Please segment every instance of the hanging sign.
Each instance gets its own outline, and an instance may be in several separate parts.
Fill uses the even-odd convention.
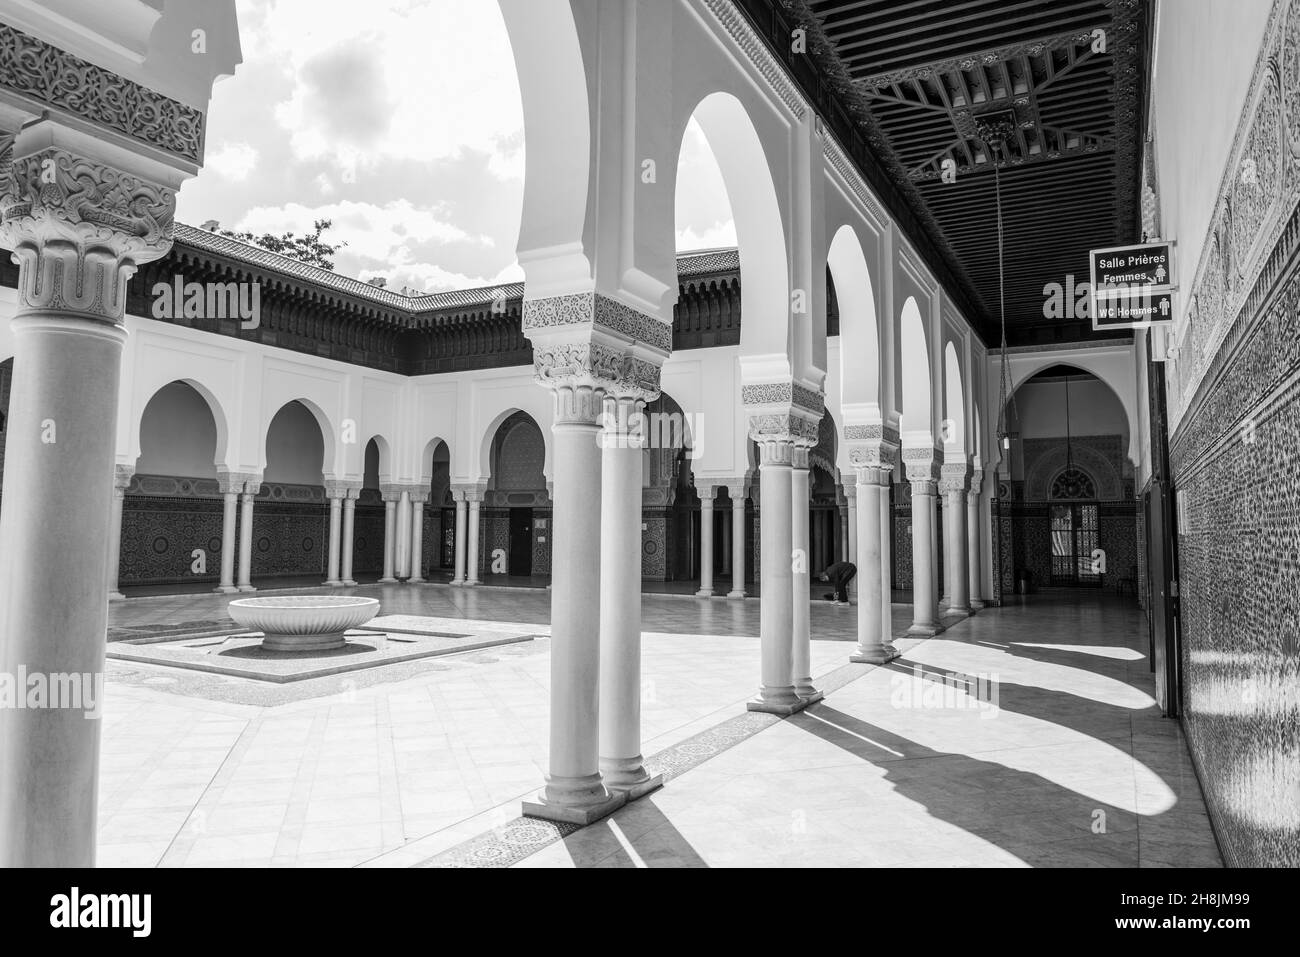
[[[1174,259],[1174,242],[1167,241],[1090,250],[1091,312],[1094,330],[1122,328],[1141,328],[1163,323],[1172,323],[1175,314],[1174,296],[1177,286],[1173,281]]]

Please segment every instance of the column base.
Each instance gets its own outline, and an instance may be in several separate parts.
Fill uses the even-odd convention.
[[[706,598],[710,598],[714,597],[714,590],[702,588],[695,593],[695,597]]]
[[[801,697],[795,693],[793,687],[779,689],[766,689],[760,690],[759,694],[746,703],[746,710],[786,716],[793,715],[808,706],[812,701]]]
[[[481,580],[473,579],[467,579],[461,584],[465,587],[470,587],[479,586],[482,584]]]
[[[796,694],[804,701],[805,706],[824,699],[826,693],[809,685],[805,687],[802,686],[796,687]]]
[[[522,802],[522,815],[548,820],[585,826],[605,817],[629,801],[628,792],[620,790],[607,791],[598,773],[580,779],[548,777],[546,786],[538,792],[534,800]]]
[[[448,583],[451,586],[459,587],[464,585],[464,579],[454,578]]]
[[[600,763],[602,777],[607,790],[625,793],[629,801],[634,800],[661,787],[663,783],[663,774],[649,775],[643,765],[643,758],[639,755],[635,758],[623,760],[601,758]]]
[[[213,589],[213,592],[217,594],[235,594],[239,592],[238,588],[232,585],[227,586],[219,586]]]
[[[969,617],[972,613],[969,607],[954,606],[950,606],[942,611],[945,617],[962,618]]]
[[[241,593],[252,593],[257,591],[258,589],[250,584],[251,585],[239,585],[236,590]]]
[[[341,585],[345,587],[353,587],[357,586],[357,581],[350,579],[341,579]]]
[[[396,583],[399,581],[394,577],[383,577],[378,580],[378,583]]]
[[[407,579],[407,584],[420,584],[425,582],[426,580],[421,577],[414,576]]]
[[[108,593],[108,601],[121,601],[125,600],[126,596],[119,592],[113,591]]]
[[[913,623],[906,632],[907,636],[932,637],[946,630],[942,624],[934,623]]]
[[[743,590],[733,590],[726,595],[727,598],[732,599],[743,599],[747,597],[747,593]]]
[[[972,614],[987,607],[984,601],[977,599],[972,599],[970,605]]]
[[[343,583],[342,580],[328,580],[323,583],[324,586],[329,587],[341,587]]]
[[[860,649],[850,656],[850,661],[855,663],[878,664],[884,664],[900,656],[901,652],[891,643],[880,648],[865,652]]]

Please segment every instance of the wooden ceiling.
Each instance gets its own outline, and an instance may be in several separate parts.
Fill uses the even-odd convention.
[[[990,345],[1001,341],[996,187],[1000,185],[1003,215],[1007,336],[1012,345],[1076,340],[1093,336],[1087,319],[1048,319],[1043,316],[1046,284],[1088,281],[1088,249],[1140,240],[1140,170],[1147,53],[1147,0],[779,0],[781,19],[807,28],[810,58],[822,82],[846,110],[895,189],[963,289],[965,301],[983,314],[970,316]]]

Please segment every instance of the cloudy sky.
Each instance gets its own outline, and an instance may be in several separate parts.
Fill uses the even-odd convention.
[[[215,87],[208,124],[206,166],[180,193],[178,219],[194,225],[216,219],[223,227],[257,232],[304,231],[319,217],[334,220],[328,240],[348,243],[335,258],[337,272],[364,279],[385,275],[390,289],[444,290],[523,279],[514,257],[522,199],[524,142],[520,100],[509,42],[496,0],[369,0],[362,10],[348,0],[237,0],[244,64]],[[720,175],[703,136],[692,123],[683,148],[676,201],[679,250],[734,245],[734,230]]]

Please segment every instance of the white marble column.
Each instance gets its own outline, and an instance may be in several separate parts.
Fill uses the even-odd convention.
[[[408,584],[423,582],[423,541],[425,506],[430,494],[429,490],[421,486],[415,486],[409,492],[411,512],[410,552]]]
[[[935,559],[936,479],[936,464],[932,450],[904,449],[904,458],[912,492],[913,622],[907,633],[911,635],[931,636],[944,630],[938,619]]]
[[[245,481],[240,497],[241,510],[240,514],[238,591],[244,593],[256,592],[256,588],[251,582],[252,548],[253,538],[254,504],[256,496],[260,490],[260,479],[250,479]]]
[[[892,607],[893,575],[893,535],[894,513],[891,501],[891,490],[893,486],[892,464],[890,464],[883,479],[880,494],[880,535],[882,560],[881,589],[883,598],[881,611],[882,619],[881,633],[886,639],[887,643],[892,642],[893,630]]]
[[[239,492],[244,480],[244,476],[223,471],[218,474],[219,489],[223,496],[222,545],[220,567],[220,583],[213,591],[222,594],[238,593],[238,589],[235,585],[235,563],[237,535]]]
[[[794,690],[791,632],[793,620],[792,529],[792,463],[793,443],[790,435],[754,433],[751,426],[751,436],[757,441],[760,454],[760,600],[761,686],[758,695],[747,703],[748,709],[789,715],[805,704]]]
[[[396,583],[395,568],[397,529],[397,520],[396,511],[401,492],[399,488],[392,486],[384,486],[381,490],[385,508],[385,517],[382,577],[378,580],[382,583]]]
[[[977,468],[972,471],[970,488],[967,495],[967,552],[969,600],[972,614],[986,606],[982,598],[982,527],[980,505],[983,480],[983,471]]]
[[[966,538],[966,490],[970,466],[964,463],[953,464],[945,463],[942,469],[941,492],[945,498],[945,570],[947,582],[945,590],[948,596],[947,615],[969,616],[969,576],[966,564],[968,549]]]
[[[696,592],[697,597],[714,597],[714,510],[715,488],[711,485],[696,487],[701,503],[700,536],[700,589]]]
[[[135,471],[129,466],[116,465],[114,471],[113,494],[110,519],[110,534],[108,548],[108,596],[110,601],[123,600],[125,596],[120,592],[119,585],[124,497]]]
[[[857,573],[848,586],[848,596],[851,604],[856,604],[858,599],[859,587],[863,572],[857,560],[858,550],[857,543],[858,539],[857,518],[857,488],[856,484],[845,485],[843,490],[846,501],[847,524],[845,539],[845,560],[853,562],[858,568]]]
[[[475,489],[466,493],[468,501],[467,562],[465,586],[475,586],[481,584],[480,532],[481,506],[485,490]]]
[[[345,586],[353,586],[357,584],[353,577],[353,562],[355,550],[355,505],[361,491],[360,485],[349,486],[343,502],[341,554],[341,583]]]
[[[731,499],[730,532],[730,548],[732,585],[727,597],[734,599],[746,598],[745,585],[746,554],[745,541],[746,493],[744,483],[728,484],[728,491]]]
[[[837,514],[839,534],[837,541],[836,561],[850,561],[849,542],[849,516],[847,501],[838,501],[837,506]],[[838,498],[847,499],[847,490],[841,487]]]
[[[858,645],[850,660],[857,662],[881,664],[897,657],[898,653],[892,642],[890,619],[890,591],[886,581],[888,554],[881,525],[885,510],[879,506],[883,496],[887,503],[890,470],[884,467],[858,467],[857,506],[855,510],[858,575],[864,586],[859,591],[857,626]]]
[[[409,538],[411,506],[408,487],[399,487],[398,492],[396,510],[394,516],[393,567],[393,577],[400,580],[409,576]]]
[[[794,692],[801,698],[811,701],[820,699],[823,695],[812,685],[810,636],[811,588],[809,545],[810,474],[808,461],[809,447],[800,443],[791,448],[791,547],[790,551],[792,616],[791,639],[791,663]]]
[[[332,480],[327,480],[325,486],[329,504],[328,548],[327,561],[327,580],[323,583],[327,586],[337,587],[342,585],[340,574],[340,551],[342,536],[342,520],[343,502],[347,492],[346,486]]]
[[[599,712],[599,766],[607,787],[641,794],[661,783],[661,778],[650,779],[641,751],[641,519],[644,430],[640,413],[645,404],[641,396],[605,396],[601,445],[599,616],[600,627]]]
[[[14,149],[14,138],[0,132],[0,166],[9,176],[0,186],[0,242],[19,266],[12,332],[14,359],[6,434],[4,487],[0,527],[0,676],[77,675],[89,699],[56,708],[0,707],[0,867],[93,867],[95,862],[100,726],[103,684],[116,442],[127,283],[137,266],[164,255],[169,247],[175,192],[51,144],[59,131],[48,118],[34,118],[18,137],[23,149]],[[68,133],[66,141],[93,145],[90,135]],[[24,68],[14,58],[0,84]],[[131,158],[129,150],[113,147],[123,162]],[[7,117],[21,109],[6,99]]]
[[[561,378],[553,381],[555,412],[552,429],[554,437],[550,724],[549,767],[545,787],[535,800],[524,804],[525,814],[588,824],[615,804],[599,773],[600,622],[601,552],[602,455],[597,439],[604,392],[580,379]],[[546,355],[535,352],[539,365],[547,361]]]
[[[452,493],[455,503],[455,564],[454,577],[450,584],[459,586],[464,584],[466,575],[467,545],[466,527],[467,523],[467,503],[465,499],[465,493],[463,489],[453,489]]]
[[[728,509],[728,516],[727,520],[723,522],[724,529],[720,539],[722,574],[725,576],[730,576],[732,568],[732,537],[730,531],[730,509]]]

